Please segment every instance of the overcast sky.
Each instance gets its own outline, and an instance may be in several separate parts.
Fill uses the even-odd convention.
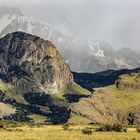
[[[65,18],[73,24],[74,28],[78,28],[78,30],[88,38],[92,40],[104,40],[112,44],[115,48],[126,47],[136,48],[140,48],[140,0],[0,0],[0,5],[7,5],[20,6],[34,16],[36,16],[45,21],[49,23],[51,22],[60,21],[64,18]]]

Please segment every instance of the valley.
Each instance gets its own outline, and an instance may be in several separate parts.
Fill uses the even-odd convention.
[[[97,0],[33,0],[1,0],[0,3],[0,140],[140,140],[140,51],[139,47],[140,41],[139,37],[140,33],[139,27],[140,23],[139,17],[140,4],[137,0],[121,1],[122,0],[115,1],[105,0],[101,1]]]

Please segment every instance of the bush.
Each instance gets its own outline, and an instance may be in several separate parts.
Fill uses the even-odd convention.
[[[137,128],[137,132],[140,133],[140,128]]]
[[[118,124],[114,124],[112,128],[115,132],[122,132],[123,127],[121,126],[123,125]]]
[[[108,131],[112,131],[112,125],[106,124],[102,125],[100,127],[95,130],[97,131],[101,131],[105,132]]]
[[[0,123],[0,129],[1,129],[5,128],[3,124]]]
[[[82,133],[84,134],[91,135],[92,134],[92,130],[88,128],[84,128],[83,130],[82,128]]]
[[[66,124],[62,126],[63,130],[68,130],[70,126],[69,124]]]
[[[127,132],[127,128],[125,126],[123,129],[122,127],[122,132]]]
[[[111,132],[109,131],[122,132],[123,130],[123,129],[122,125],[118,124],[112,124],[114,125],[109,124],[105,124],[96,129],[96,131]],[[125,130],[124,131],[124,132],[128,130],[127,129]]]
[[[17,128],[16,129],[14,128],[7,128],[4,130],[11,131],[19,131],[20,132],[24,130]]]

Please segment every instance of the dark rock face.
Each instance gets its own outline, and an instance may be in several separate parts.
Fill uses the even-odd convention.
[[[37,92],[52,93],[56,93],[62,88],[67,87],[73,84],[73,77],[70,71],[69,67],[64,61],[62,57],[52,43],[48,41],[46,41],[36,36],[35,36],[21,32],[15,32],[5,36],[4,38],[0,39],[0,78],[3,80],[10,82],[18,87],[23,90],[24,93]]]

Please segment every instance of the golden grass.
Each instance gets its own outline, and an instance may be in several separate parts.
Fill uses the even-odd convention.
[[[49,126],[44,126],[37,128],[31,128],[26,126],[18,129],[8,129],[11,131],[1,129],[0,132],[0,140],[140,140],[140,134],[134,131],[134,132],[119,133],[115,132],[92,132],[94,133],[90,135],[82,134],[81,129],[86,126],[72,126],[70,130],[63,130],[62,126],[60,125],[47,125]]]
[[[16,108],[11,105],[3,103],[0,102],[0,112],[2,116],[2,114],[7,115],[14,114],[16,112]]]
[[[30,115],[28,115],[28,117],[34,119],[32,120],[36,122],[34,123],[44,123],[47,119],[47,117],[45,116],[34,114]]]
[[[111,93],[110,95],[119,101],[120,105],[122,105],[125,111],[126,110],[128,112],[132,111],[140,104],[139,100],[140,102],[140,91],[139,89],[127,88],[123,90],[118,90],[115,85],[107,87],[104,89],[108,91],[107,92]]]
[[[140,73],[134,73],[130,75],[129,74],[125,74],[121,76],[120,75],[121,78],[121,80],[123,83],[134,84],[132,83],[136,84],[137,82],[137,80],[139,80]]]

